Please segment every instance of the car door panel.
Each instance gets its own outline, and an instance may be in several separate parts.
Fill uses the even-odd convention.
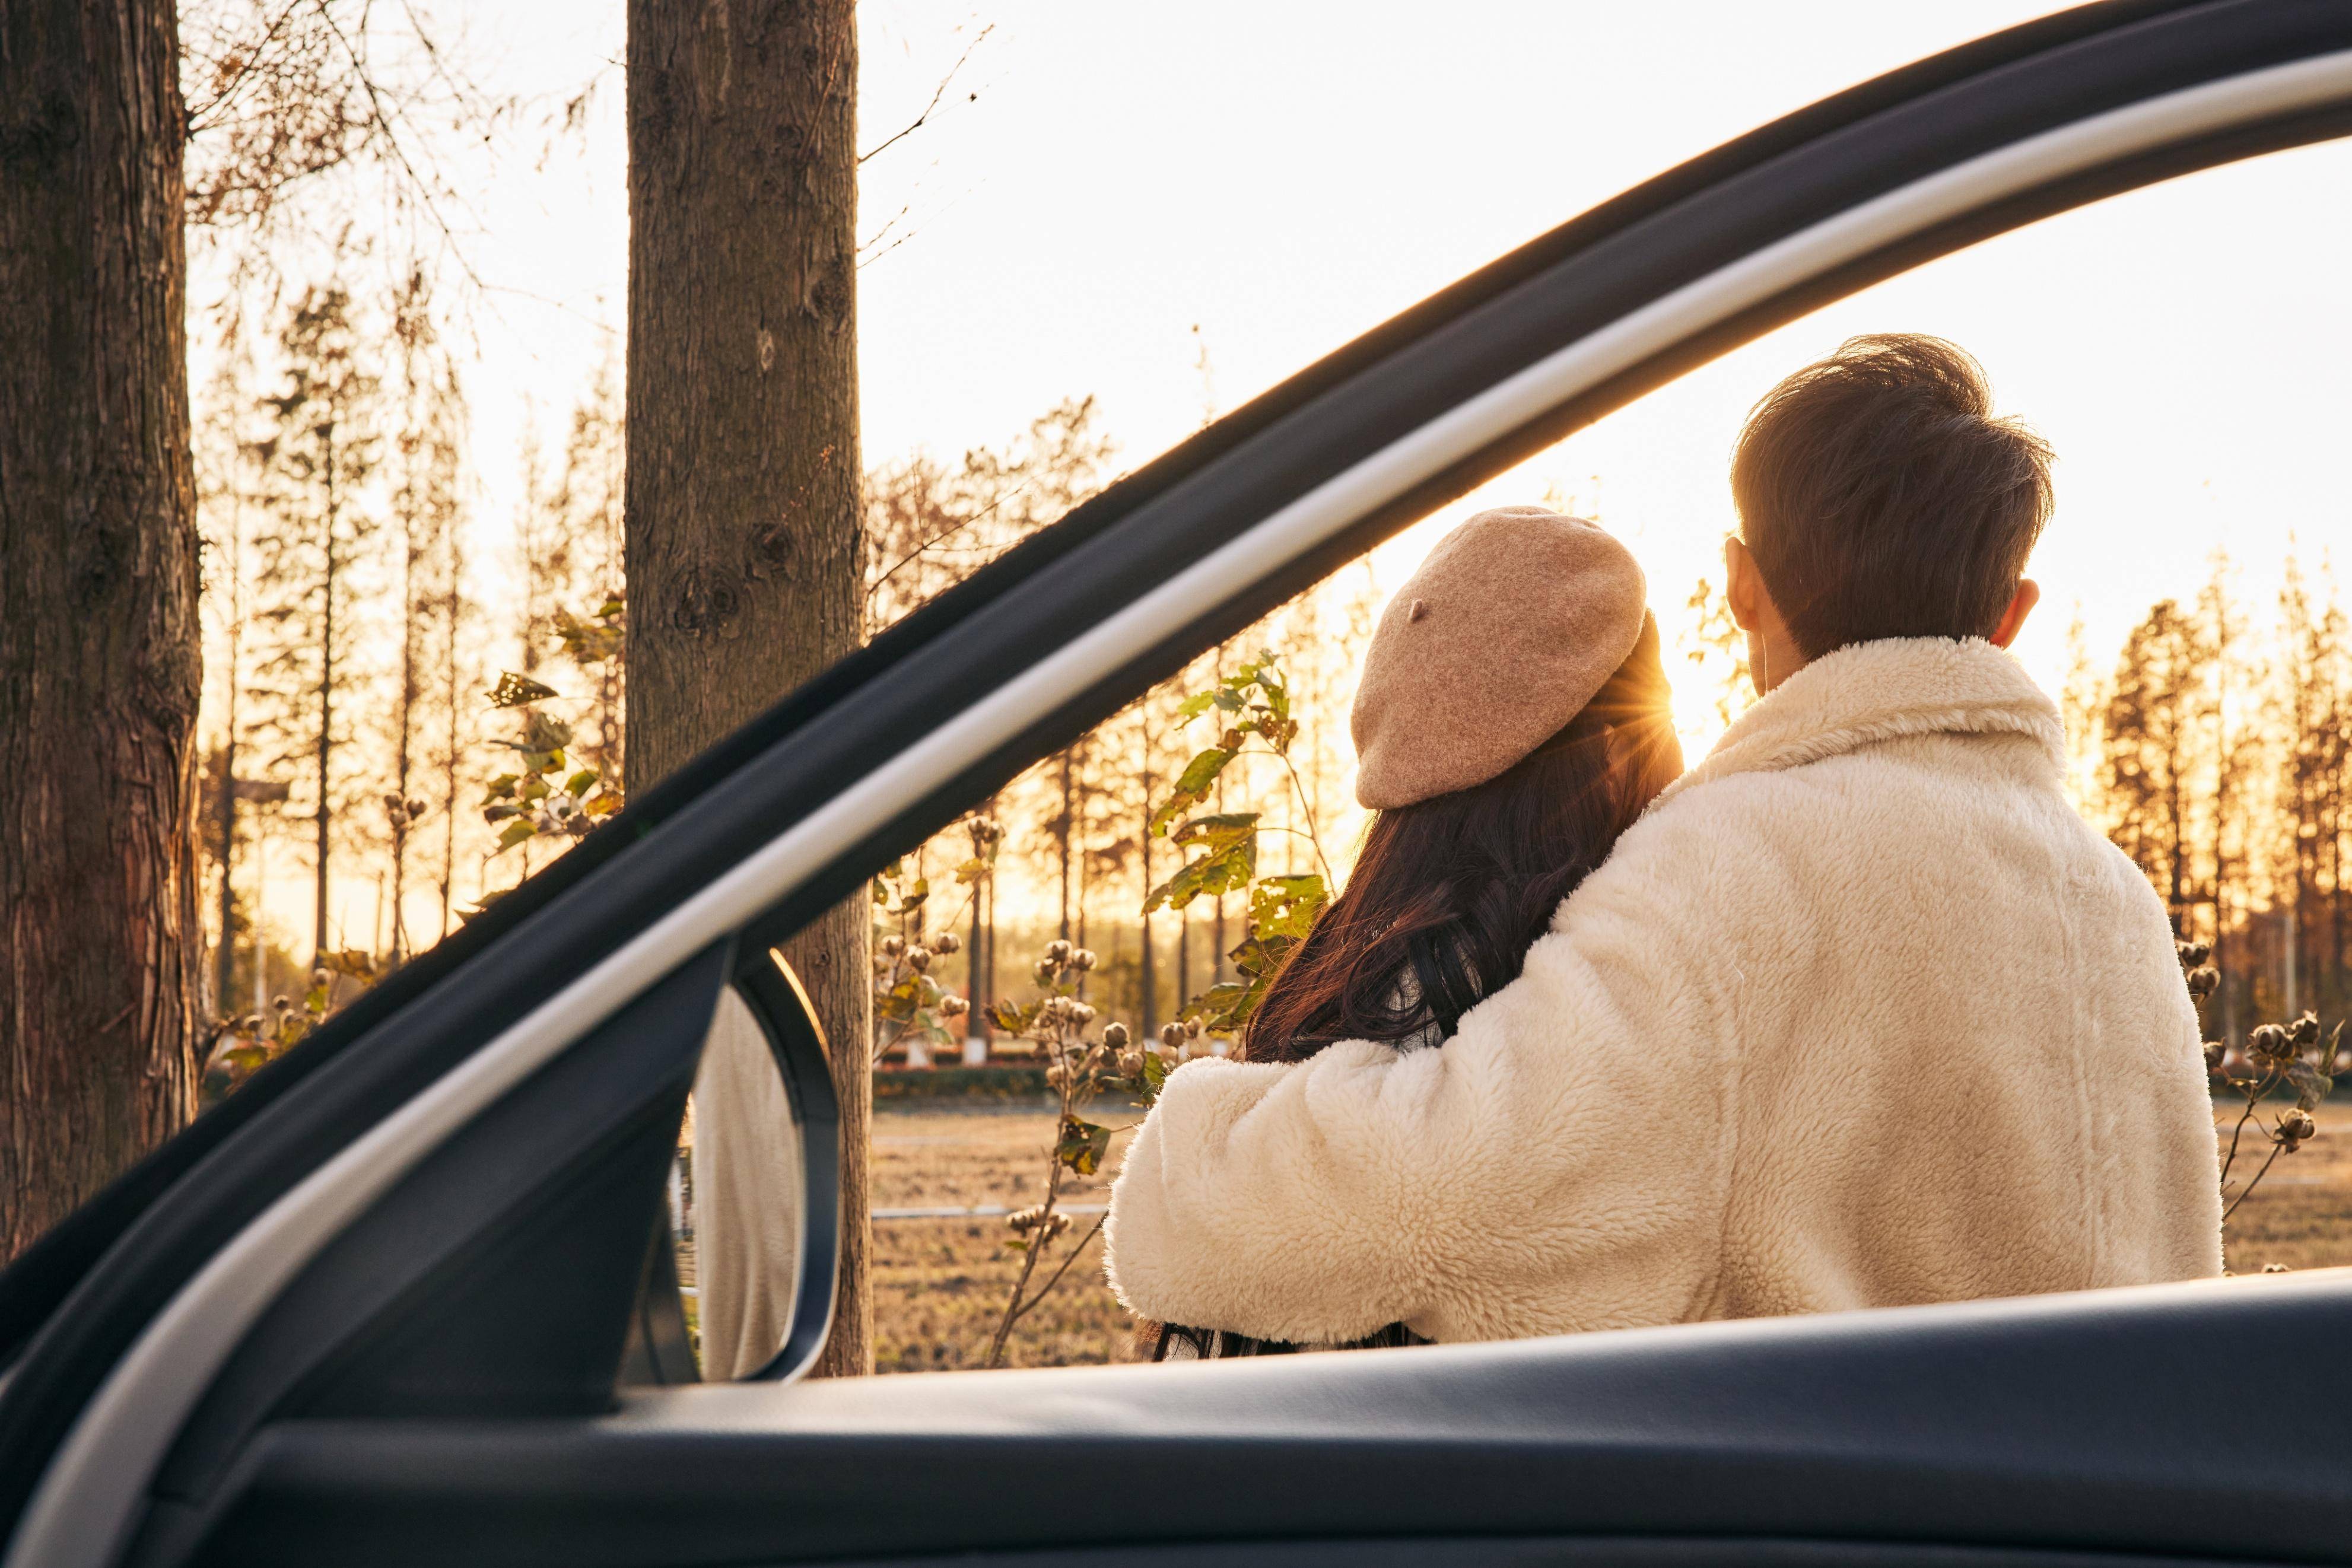
[[[2227,1347],[2323,1344],[2352,1301],[2352,1270],[2305,1277],[1465,1346],[1172,1366],[919,1375],[866,1382],[687,1389],[632,1396],[618,1413],[590,1423],[286,1423],[269,1431],[199,1563],[297,1563],[331,1548],[355,1565],[414,1561],[636,1568],[1086,1547],[1489,1537],[1556,1543],[1622,1537],[1965,1545],[1982,1552],[2194,1553],[2219,1560],[2342,1561],[2352,1540],[2352,1488],[2343,1472],[2352,1375],[2304,1361],[2291,1393],[2261,1406],[2258,1443],[2246,1440],[2244,1367]]]

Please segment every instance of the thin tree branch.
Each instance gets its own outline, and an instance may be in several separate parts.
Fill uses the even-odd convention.
[[[959,519],[936,533],[902,557],[866,588],[866,596],[868,601],[899,570],[949,537],[981,521],[1007,502],[1022,494],[1028,486],[1023,485],[1002,496],[971,517]]]
[[[921,127],[939,106],[950,84],[972,54],[993,30],[994,23],[990,23],[982,28],[939,84],[925,109],[912,122],[872,149],[858,156],[857,162],[860,166]]]
[[[1029,1300],[1015,1310],[1012,1321],[1017,1322],[1018,1319],[1041,1302],[1056,1286],[1071,1264],[1103,1228],[1108,1214],[1107,1208],[1104,1214],[1097,1216],[1093,1225],[1076,1245],[1072,1247],[1054,1273]]]

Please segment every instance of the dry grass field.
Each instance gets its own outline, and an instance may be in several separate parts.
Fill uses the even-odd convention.
[[[979,1367],[1021,1260],[1003,1245],[1010,1234],[1001,1217],[877,1218],[874,1228],[877,1366],[885,1373]],[[877,1210],[989,1205],[1019,1207],[1043,1196],[1044,1151],[1052,1134],[1053,1116],[1041,1109],[991,1107],[880,1109],[875,1118],[875,1204]],[[2298,1269],[2352,1263],[2352,1105],[2327,1106],[2319,1111],[2320,1135],[2291,1155],[2283,1155],[2229,1225],[2229,1265],[2237,1273],[2254,1273],[2271,1262]],[[1098,1239],[1071,1268],[1056,1290],[1017,1325],[1006,1356],[1010,1365],[1062,1365],[1131,1359],[1129,1322],[1102,1282]],[[1084,1206],[1104,1202],[1108,1182],[1077,1180],[1066,1188],[1067,1203]],[[1074,1238],[1093,1223],[1092,1212],[1074,1216]],[[1123,1135],[1115,1141],[1108,1175],[1125,1150]]]
[[[1055,1118],[1045,1109],[992,1107],[877,1109],[874,1124],[874,1281],[877,1370],[885,1373],[981,1367],[1023,1256],[1004,1245],[1012,1235],[1002,1218],[884,1218],[893,1209],[994,1206],[1015,1209],[1041,1199]],[[1098,1237],[1071,1266],[1055,1290],[1017,1324],[1007,1350],[1006,1365],[1029,1366],[1092,1364],[1129,1359],[1130,1322],[1103,1283]],[[1062,1203],[1098,1212],[1128,1138],[1120,1134],[1101,1177],[1066,1179]],[[1046,1257],[1031,1289],[1094,1222],[1097,1212],[1076,1212],[1071,1231]],[[1094,1117],[1114,1126],[1127,1126],[1132,1116],[1103,1104]]]
[[[2281,1155],[2252,1195],[2232,1215],[2225,1231],[2229,1267],[2234,1273],[2254,1273],[2272,1262],[2299,1269],[2352,1264],[2352,1104],[2327,1104],[2317,1109],[2320,1134],[2291,1155]],[[2261,1165],[2258,1157],[2250,1162],[2242,1146],[2238,1166],[2250,1172]],[[2222,1124],[2225,1142],[2229,1122]]]

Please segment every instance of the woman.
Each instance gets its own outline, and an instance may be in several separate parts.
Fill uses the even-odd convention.
[[[1480,1000],[1514,979],[1559,907],[1682,768],[1654,621],[1645,611],[1643,575],[1624,548],[1592,524],[1527,507],[1484,512],[1447,536],[1387,607],[1368,655],[1350,723],[1359,755],[1358,800],[1375,812],[1345,890],[1324,912],[1271,985],[1244,1035],[1244,1061],[1298,1062],[1338,1040],[1367,1040],[1404,1048],[1440,1046]],[[1140,1342],[1154,1361],[1417,1343],[1401,1323],[1362,1340],[1314,1348],[1259,1340],[1208,1326],[1147,1325]],[[1111,1269],[1118,1270],[1115,1204]]]

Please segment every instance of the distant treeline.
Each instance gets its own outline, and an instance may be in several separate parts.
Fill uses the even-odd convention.
[[[2352,640],[2332,577],[2323,566],[2317,582],[2298,558],[2285,559],[2275,599],[2248,603],[2237,593],[2232,563],[2219,555],[2194,601],[2164,600],[2151,606],[2111,657],[2097,657],[2075,625],[2065,704],[2072,755],[2071,785],[2083,810],[2140,867],[2166,903],[2180,936],[2210,943],[2224,982],[2210,1018],[2236,1042],[2253,1026],[2310,1009],[2339,1018],[2352,1000],[2352,879],[2347,866],[2352,823]]]

